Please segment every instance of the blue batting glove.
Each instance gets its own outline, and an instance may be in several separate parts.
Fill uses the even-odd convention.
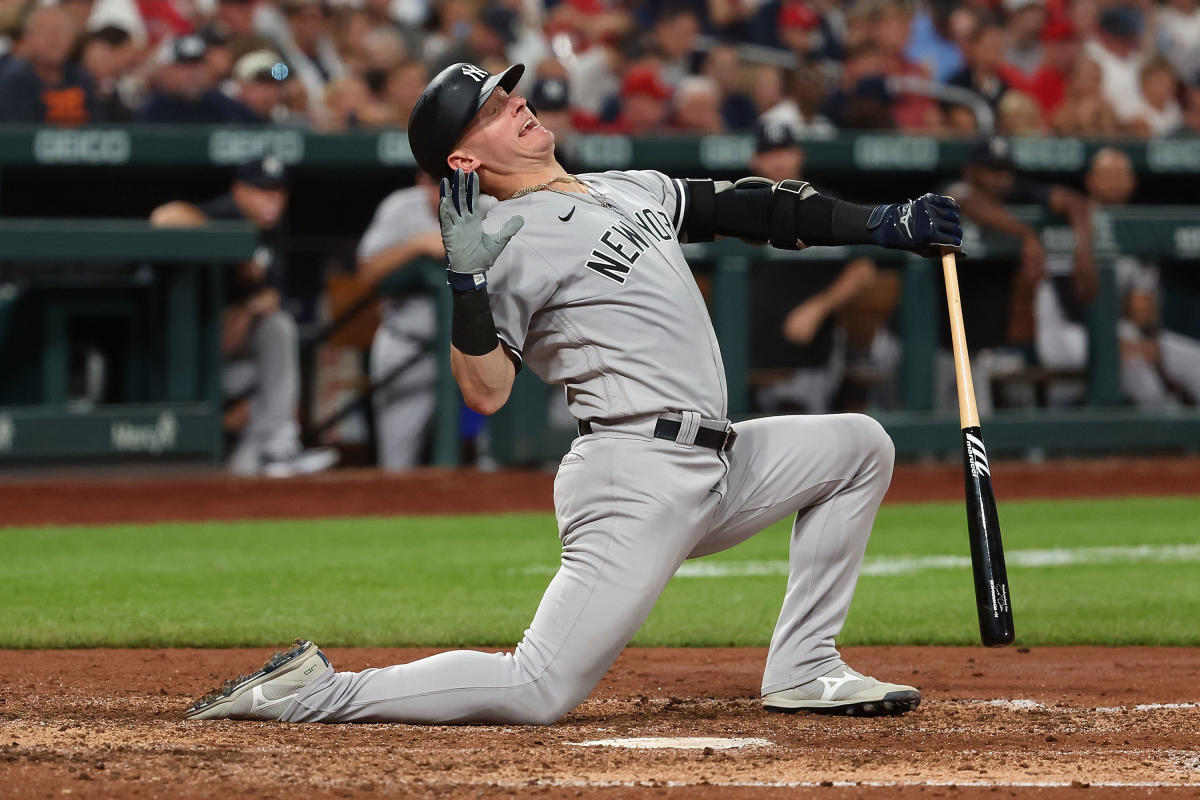
[[[962,253],[962,230],[957,202],[951,197],[928,193],[920,197],[900,204],[881,205],[874,208],[867,223],[867,228],[876,244],[886,248],[906,250],[928,257],[938,257],[944,248]]]

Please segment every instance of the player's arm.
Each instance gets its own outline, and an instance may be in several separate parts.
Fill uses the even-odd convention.
[[[451,369],[468,406],[479,413],[491,414],[500,409],[508,399],[516,373],[515,365],[498,336],[488,297],[486,274],[507,243],[523,225],[522,217],[512,217],[495,236],[484,232],[478,213],[479,187],[476,175],[456,170],[452,182],[442,179],[439,218],[448,266],[448,284],[452,294]]]
[[[1021,270],[1030,282],[1038,281],[1044,273],[1045,252],[1036,229],[1013,216],[1002,203],[986,195],[968,189],[958,196],[963,216],[981,226],[1017,238],[1021,241]]]
[[[1072,278],[1073,290],[1079,300],[1085,304],[1090,302],[1095,297],[1098,287],[1096,268],[1093,253],[1093,227],[1092,220],[1093,208],[1092,203],[1085,195],[1063,186],[1055,185],[1050,188],[1048,201],[1049,209],[1067,219],[1074,233],[1075,245]]]
[[[373,284],[420,257],[439,259],[444,258],[445,252],[440,235],[436,230],[417,234],[367,256],[360,257],[357,261],[357,276],[365,282]]]
[[[805,181],[789,180],[776,183],[764,178],[751,177],[733,183],[703,179],[677,182],[681,207],[687,210],[681,228],[688,242],[712,241],[715,236],[731,236],[770,244],[781,249],[801,249],[807,246],[869,244],[937,256],[943,247],[961,251],[962,234],[957,203],[953,198],[930,194],[900,204],[860,206],[823,195]]]

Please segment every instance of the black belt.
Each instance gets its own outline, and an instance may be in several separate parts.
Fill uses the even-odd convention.
[[[693,444],[703,447],[720,451],[730,451],[738,434],[731,427],[726,430],[720,430],[699,426]],[[655,438],[672,441],[676,441],[682,424],[682,421],[659,418],[656,423],[654,433]],[[579,435],[590,435],[593,431],[591,423],[586,420],[578,420],[578,427]]]

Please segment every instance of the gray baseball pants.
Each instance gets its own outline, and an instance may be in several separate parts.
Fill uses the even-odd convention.
[[[833,641],[846,616],[875,514],[890,482],[895,448],[883,428],[869,416],[847,415],[772,417],[737,424],[738,440],[729,453],[649,437],[654,420],[617,428],[594,426],[594,433],[578,438],[560,465],[553,492],[563,549],[560,570],[552,580],[524,638],[513,653],[447,652],[407,664],[353,673],[335,673],[332,668],[300,694],[282,718],[286,721],[553,724],[585,699],[647,617],[663,588],[684,560],[728,549],[788,515],[795,515],[790,544],[790,572],[762,683],[763,694],[800,685],[833,668],[841,659]]]
[[[299,429],[294,417],[299,395],[299,349],[296,323],[288,312],[279,310],[256,321],[249,333],[241,355],[226,363],[223,373],[223,389],[227,395],[238,395],[253,386],[248,420],[240,441],[230,460],[230,470],[239,474],[254,474],[258,469],[260,457],[264,452],[279,456],[289,455],[300,449]]]

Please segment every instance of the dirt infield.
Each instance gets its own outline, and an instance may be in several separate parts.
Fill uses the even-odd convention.
[[[1188,649],[1084,648],[987,651],[979,648],[859,648],[847,650],[848,660],[869,672],[920,685],[926,698],[919,710],[901,718],[861,719],[766,714],[758,707],[757,690],[764,650],[629,650],[590,698],[558,725],[542,728],[287,725],[278,723],[183,722],[182,708],[229,672],[257,666],[265,651],[84,651],[0,652],[0,796],[22,798],[76,796],[165,797],[427,796],[650,797],[685,794],[712,797],[775,797],[784,786],[823,797],[1026,796],[1036,788],[1057,798],[1162,795],[1200,798],[1200,660]],[[578,746],[601,739],[696,736],[753,738],[765,741],[743,749],[643,750]],[[336,649],[328,653],[339,668],[358,669],[407,661],[431,651]]]
[[[552,510],[553,474],[535,471],[476,472],[427,469],[401,475],[389,475],[376,470],[341,470],[310,477],[283,480],[239,479],[217,475],[63,480],[38,477],[5,480],[0,486],[1,525],[80,524],[182,520],[219,520],[272,518],[296,518]],[[994,463],[992,473],[997,497],[999,501],[1034,498],[1196,494],[1200,491],[1200,458],[1116,458],[1085,461],[1058,461],[1036,464],[1015,461]],[[963,472],[960,464],[901,465],[897,466],[885,503],[963,499]]]
[[[753,798],[812,794],[826,800],[854,797],[996,797],[1110,798],[1151,795],[1200,799],[1200,652],[1194,649],[1086,647],[989,650],[978,648],[849,648],[846,659],[864,671],[921,687],[925,703],[909,716],[874,720],[765,714],[758,704],[758,684],[766,653],[760,649],[629,649],[589,699],[560,723],[544,728],[337,726],[181,721],[183,707],[224,678],[259,666],[266,651],[130,650],[0,651],[0,797],[458,797],[495,796],[640,798],[682,796]],[[7,481],[0,489],[3,524],[18,525],[550,509],[551,475],[540,473],[467,474],[432,470],[401,477],[356,471],[278,482],[206,477],[52,481],[42,477]],[[1200,459],[993,464],[999,498],[1195,494],[1200,487]],[[887,501],[962,500],[962,471],[957,465],[899,466]],[[628,749],[582,743],[633,737],[716,737],[754,740],[739,749]],[[354,670],[410,661],[432,650],[334,650],[328,651],[338,668]]]

